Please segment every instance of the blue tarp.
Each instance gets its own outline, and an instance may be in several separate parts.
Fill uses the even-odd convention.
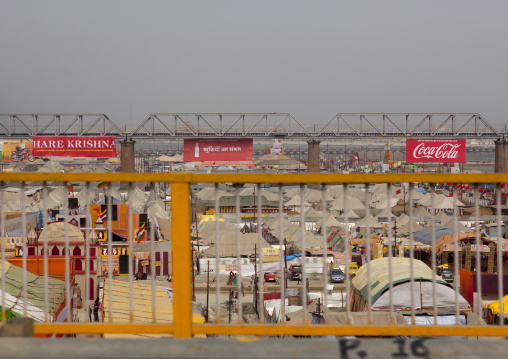
[[[415,189],[414,190],[423,194],[426,194],[427,193],[424,188],[420,187]]]
[[[432,243],[432,229],[433,228],[429,227],[428,228],[424,228],[415,232],[414,231],[413,237],[415,241],[418,241],[427,245],[431,245]],[[436,226],[435,229],[435,241],[437,241],[443,237],[449,235],[453,233],[452,229],[446,227]]]
[[[289,261],[293,260],[295,258],[301,257],[301,254],[295,254],[287,256],[286,255],[286,260]]]

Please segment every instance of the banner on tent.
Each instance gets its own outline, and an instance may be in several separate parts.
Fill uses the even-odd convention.
[[[262,248],[262,258],[263,262],[278,262],[280,259],[280,249],[278,248]]]

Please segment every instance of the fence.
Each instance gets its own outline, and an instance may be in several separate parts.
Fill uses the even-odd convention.
[[[206,335],[305,336],[451,336],[508,336],[507,326],[484,326],[479,322],[460,325],[462,313],[473,309],[481,315],[481,307],[467,308],[461,306],[460,279],[459,271],[455,269],[454,288],[454,305],[448,308],[453,318],[452,325],[438,325],[439,301],[437,297],[443,283],[436,275],[437,261],[435,223],[430,224],[433,229],[430,247],[430,268],[424,283],[431,302],[430,306],[420,308],[413,293],[414,286],[422,286],[421,269],[414,261],[413,218],[409,212],[408,260],[404,262],[408,270],[409,305],[402,310],[410,319],[407,326],[397,321],[396,294],[399,262],[394,253],[404,253],[391,230],[387,230],[385,262],[388,273],[387,287],[381,292],[376,287],[380,269],[370,262],[373,255],[371,246],[367,244],[365,255],[368,262],[353,282],[349,270],[345,270],[346,308],[343,324],[331,319],[331,313],[327,307],[328,272],[324,269],[322,278],[323,302],[319,309],[325,324],[318,318],[318,324],[310,324],[311,315],[303,308],[298,324],[287,323],[285,301],[281,299],[280,320],[279,324],[265,324],[263,314],[257,324],[244,324],[242,317],[243,303],[240,295],[237,302],[238,323],[222,323],[219,315],[216,323],[200,323],[200,319],[193,313],[192,300],[191,199],[191,186],[200,182],[214,187],[214,209],[219,218],[219,184],[233,183],[236,212],[236,223],[240,223],[240,189],[236,184],[254,184],[257,204],[263,200],[259,184],[269,183],[278,190],[278,222],[282,224],[284,185],[300,186],[294,192],[301,197],[301,209],[304,204],[304,187],[310,184],[322,186],[320,204],[323,209],[329,207],[325,189],[332,185],[342,186],[343,200],[342,223],[350,223],[348,216],[348,184],[365,184],[364,199],[369,209],[372,195],[368,189],[377,184],[386,184],[388,229],[393,225],[391,213],[395,196],[395,183],[428,183],[432,186],[441,183],[453,184],[453,224],[458,229],[457,184],[467,183],[475,185],[489,183],[496,183],[496,193],[498,233],[501,233],[501,184],[508,181],[508,175],[502,174],[463,175],[449,174],[298,174],[202,174],[182,173],[160,174],[100,173],[1,173],[0,180],[4,190],[8,183],[20,182],[22,192],[29,183],[39,183],[43,188],[42,211],[46,213],[53,199],[48,196],[48,188],[56,184],[66,187],[79,184],[86,190],[94,188],[97,182],[120,183],[132,192],[136,183],[150,183],[151,201],[155,200],[156,183],[166,183],[171,185],[172,291],[172,309],[164,314],[167,293],[157,288],[155,231],[153,210],[148,216],[152,224],[149,228],[151,286],[140,288],[140,281],[135,283],[134,239],[143,228],[134,228],[132,205],[123,213],[130,221],[122,231],[113,228],[113,219],[106,220],[106,243],[100,248],[107,249],[103,289],[105,323],[90,322],[88,314],[80,323],[71,322],[71,299],[74,295],[70,270],[63,281],[57,282],[48,275],[29,280],[28,263],[30,257],[26,231],[22,235],[22,270],[18,298],[23,300],[16,308],[9,307],[8,287],[10,266],[6,260],[7,246],[2,245],[1,256],[2,317],[5,322],[7,310],[15,309],[28,317],[31,310],[38,312],[43,318],[34,325],[34,334],[123,334],[168,335],[181,338]],[[91,246],[94,228],[88,215],[91,211],[90,196],[85,196],[84,232],[86,239],[82,245],[86,255],[71,255],[71,247],[80,245],[72,236],[69,220],[75,213],[65,212],[62,255],[65,259],[65,268],[70,268],[75,260],[84,260],[85,293],[89,293],[94,274],[91,267],[94,257]],[[120,242],[113,241],[114,231],[125,235],[128,257],[128,281],[115,281],[115,249]],[[56,245],[45,237],[51,234],[46,231],[40,236],[36,254],[44,261],[44,273],[48,273],[51,258],[49,246]],[[305,212],[300,210],[300,231],[302,255],[306,255]],[[417,325],[416,317],[426,309],[434,319],[434,325]],[[500,313],[503,313],[502,255],[498,255]],[[373,232],[370,210],[366,210],[366,239],[370,239]],[[455,234],[454,269],[459,268],[459,240]],[[367,318],[363,321],[353,319],[355,307],[362,307]],[[7,211],[6,192],[2,190],[0,200],[2,219]],[[323,248],[328,248],[326,224],[319,237]],[[386,305],[380,309],[373,306],[378,299],[376,294],[385,295]],[[219,312],[221,284],[219,279],[215,287],[216,305]],[[220,256],[219,224],[216,220],[216,258]],[[388,313],[388,321],[378,324],[375,318],[377,312]],[[236,231],[236,257],[240,264],[240,232]],[[262,258],[262,235],[258,230],[257,258]],[[481,276],[476,276],[477,297],[482,298]],[[20,206],[23,210],[31,205],[25,196],[19,196]],[[107,208],[107,215],[113,217],[113,199],[104,204]],[[65,294],[64,298],[53,295],[50,290],[61,287]],[[257,227],[262,228],[261,206],[257,205]],[[434,214],[435,196],[433,191],[430,196],[430,212]],[[477,230],[473,237],[477,249],[482,239]],[[482,255],[478,248],[475,254],[477,266],[481,265]],[[92,301],[88,296],[82,300],[85,308],[91,308]],[[259,297],[263,298],[263,275],[258,286]],[[321,223],[327,223],[328,211],[321,211]],[[2,244],[6,231],[6,221],[1,221]],[[475,206],[477,229],[480,221],[477,200]],[[308,287],[301,285],[302,298],[307,298]],[[105,188],[105,195],[110,198],[113,190],[111,185]],[[301,279],[305,283],[307,276],[304,260]],[[280,293],[286,293],[285,281],[280,280]],[[280,225],[279,243],[282,248],[284,233]],[[262,273],[266,263],[259,261],[257,272]],[[351,249],[345,245],[347,268]],[[350,233],[346,230],[344,234],[345,243],[350,243]],[[413,207],[414,200],[409,190],[409,208]],[[502,254],[501,241],[497,241],[497,253]],[[26,228],[26,215],[22,214],[22,228]],[[58,322],[58,314],[67,318],[65,322]],[[327,262],[327,253],[322,251],[323,262]],[[238,276],[242,278],[242,266],[238,267]],[[140,315],[138,306],[142,306],[145,315]],[[283,259],[280,255],[279,268],[283,268]],[[43,223],[50,222],[47,213]],[[259,300],[258,309],[265,310]],[[235,289],[241,290],[240,281]]]

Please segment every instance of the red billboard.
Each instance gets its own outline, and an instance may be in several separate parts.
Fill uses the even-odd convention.
[[[252,161],[253,149],[253,138],[235,138],[229,139],[205,138],[203,139],[184,139],[184,162],[201,161]]]
[[[406,139],[406,162],[430,162],[453,163],[460,163],[466,162],[466,141],[463,139],[446,139],[442,140],[438,139]]]
[[[116,154],[115,136],[109,136],[86,137],[74,136],[35,136],[33,139],[33,154],[37,157],[48,157],[52,156],[61,157],[80,157],[103,158],[117,157]]]

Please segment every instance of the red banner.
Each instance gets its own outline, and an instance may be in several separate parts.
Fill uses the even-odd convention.
[[[427,162],[450,163],[461,163],[466,162],[466,141],[462,139],[436,140],[438,139],[406,139],[406,162]]]
[[[205,139],[184,139],[184,162],[201,161],[252,161],[253,143],[253,138],[241,138],[223,139],[207,138]]]
[[[78,157],[105,158],[116,157],[116,150],[115,137],[111,136],[103,137],[104,136],[91,137],[69,136],[35,136],[33,139],[33,154],[37,157],[48,157],[52,156],[61,157]]]

